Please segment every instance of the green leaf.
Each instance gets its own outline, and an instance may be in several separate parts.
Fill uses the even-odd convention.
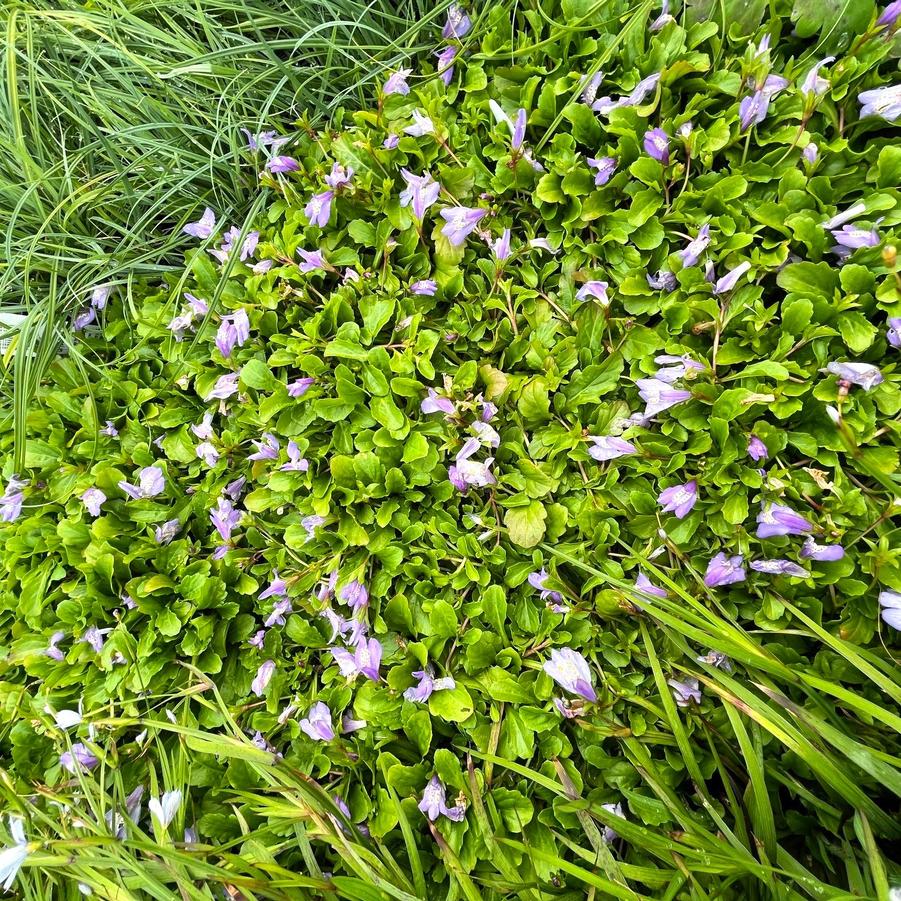
[[[533,547],[541,541],[545,533],[546,512],[544,507],[539,501],[535,500],[526,506],[508,509],[505,514],[504,521],[510,540],[515,544],[521,547]]]

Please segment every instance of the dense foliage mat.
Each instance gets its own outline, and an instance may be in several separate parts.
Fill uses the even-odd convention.
[[[130,289],[100,285],[72,320],[80,352],[56,359],[28,415],[23,469],[14,468],[12,432],[3,438],[3,790],[14,817],[4,862],[31,894],[78,882],[104,897],[211,897],[217,883],[234,897],[475,898],[603,897],[886,898],[901,874],[890,849],[901,835],[898,682],[901,570],[898,560],[901,283],[893,241],[901,218],[899,3],[691,3],[684,9],[566,0],[451,11],[434,55],[391,74],[368,109],[337,111],[328,130],[303,125],[290,137],[249,128],[241,166],[259,177],[252,217],[236,224],[200,202],[182,235],[186,268]]]

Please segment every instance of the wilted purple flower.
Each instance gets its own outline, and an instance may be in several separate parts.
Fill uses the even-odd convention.
[[[336,191],[350,185],[355,170],[351,167],[346,168],[338,162],[334,162],[329,175],[325,176],[324,180],[329,187]]]
[[[253,440],[252,443],[256,446],[257,450],[254,454],[249,455],[247,459],[256,461],[261,460],[274,460],[278,458],[280,444],[277,438],[270,433],[263,433],[261,440]]]
[[[783,559],[772,559],[766,560],[751,561],[749,565],[752,570],[763,573],[774,575],[785,575],[800,578],[804,578],[809,577],[810,573],[802,567],[791,561]]]
[[[321,602],[334,595],[339,575],[337,570],[333,570],[329,575],[327,579],[321,583],[320,587],[317,593],[317,597]]]
[[[834,562],[840,560],[844,557],[845,552],[842,546],[838,544],[830,545],[823,545],[816,543],[812,537],[808,537],[805,541],[800,552],[801,559],[809,559],[820,562]]]
[[[342,647],[334,647],[329,649],[342,674],[349,679],[361,674],[375,682],[379,682],[379,668],[383,651],[381,643],[375,638],[359,641],[352,654]]]
[[[696,265],[699,260],[702,253],[706,250],[710,243],[710,226],[705,224],[700,229],[696,237],[683,250],[679,251],[679,256],[685,268]]]
[[[266,163],[266,167],[271,173],[278,174],[282,174],[296,171],[300,168],[299,164],[294,158],[284,155],[277,155],[270,158]]]
[[[744,261],[725,275],[717,280],[713,288],[713,293],[717,295],[730,291],[736,286],[739,280],[751,267],[750,262]]]
[[[595,170],[594,177],[596,186],[603,186],[608,182],[616,170],[617,164],[616,158],[612,157],[601,157],[599,158],[587,158],[586,161],[589,167]]]
[[[540,591],[540,598],[544,601],[550,601],[554,604],[561,604],[563,601],[563,595],[559,592],[555,590],[547,588],[545,584],[548,577],[547,571],[543,568],[541,570],[529,574],[528,579],[528,583],[534,588]]]
[[[215,230],[216,222],[216,214],[211,208],[207,207],[198,221],[186,225],[182,228],[184,233],[202,240],[209,239]]]
[[[418,809],[426,815],[430,821],[434,822],[441,814],[455,822],[461,822],[465,815],[465,808],[460,805],[448,807],[446,801],[446,791],[445,787],[435,774],[424,789]]]
[[[610,301],[607,293],[608,283],[604,281],[594,280],[589,280],[576,292],[575,299],[579,301],[584,301],[590,298],[596,299],[600,305],[605,307],[609,306]]]
[[[455,412],[455,405],[451,399],[438,394],[433,388],[429,387],[427,397],[421,401],[421,413],[428,414],[436,412],[441,412],[447,415],[453,415]]]
[[[441,209],[440,214],[447,222],[442,228],[441,232],[453,246],[458,246],[464,243],[467,237],[476,227],[480,221],[486,214],[486,210],[477,208],[457,207]]]
[[[44,654],[54,660],[61,661],[64,659],[64,654],[57,646],[60,641],[67,635],[62,631],[55,631],[51,636],[47,647],[44,652]]]
[[[217,332],[216,345],[223,357],[228,358],[235,346],[242,346],[249,339],[250,325],[246,311],[241,308],[229,315],[223,316]]]
[[[768,459],[768,449],[761,439],[752,434],[749,439],[747,450],[748,455],[756,462]]]
[[[802,535],[812,531],[813,527],[806,519],[786,505],[771,503],[767,506],[761,505],[761,510],[757,517],[757,537],[762,539],[785,535]]]
[[[641,397],[646,403],[645,417],[651,417],[691,398],[691,392],[680,389],[676,389],[660,379],[652,378],[635,380]]]
[[[437,282],[429,279],[414,281],[410,286],[410,290],[413,294],[425,296],[434,296],[437,291]]]
[[[231,501],[225,498],[220,497],[217,502],[217,508],[210,510],[210,519],[212,524],[216,529],[220,536],[225,541],[229,541],[233,530],[238,526],[242,517],[242,512],[235,509]]]
[[[860,363],[831,362],[827,365],[826,370],[840,379],[863,388],[868,391],[882,383],[885,379],[877,367],[870,364]]]
[[[587,437],[595,444],[587,450],[594,459],[601,462],[611,460],[626,455],[630,455],[638,452],[636,447],[630,442],[619,437],[599,436],[592,436]]]
[[[293,611],[291,598],[283,597],[275,602],[271,611],[264,621],[264,627],[269,628],[275,625],[281,626],[285,625],[285,617]]]
[[[635,583],[635,587],[644,594],[662,598],[667,596],[668,592],[664,589],[653,584],[647,576],[643,572],[639,571]]]
[[[891,28],[896,27],[901,16],[901,0],[892,0],[885,8],[877,20],[876,25]]]
[[[20,480],[14,474],[8,481],[4,493],[0,499],[0,521],[7,522],[14,522],[21,513],[24,500],[24,494],[22,489],[28,485],[28,480]]]
[[[800,87],[800,89],[806,101],[822,95],[829,89],[829,81],[819,75],[820,68],[833,62],[836,57],[829,56],[818,62],[809,70]]]
[[[170,543],[178,534],[181,529],[181,522],[177,519],[172,519],[155,528],[155,540],[157,544],[162,545]]]
[[[570,648],[555,649],[550,650],[550,659],[543,664],[544,671],[565,690],[578,695],[590,701],[597,701],[597,696],[592,684],[592,676],[588,663],[580,653]]]
[[[396,149],[399,143],[399,135],[391,133],[387,136],[383,142],[383,148],[387,150],[391,150]]]
[[[341,588],[339,595],[340,600],[347,604],[355,610],[364,607],[368,604],[369,597],[367,588],[363,583],[356,579],[350,582]]]
[[[629,95],[621,97],[615,101],[608,97],[599,98],[592,105],[592,109],[603,115],[607,115],[614,109],[640,105],[651,91],[656,89],[661,73],[654,73],[639,82]]]
[[[280,467],[280,471],[287,471],[306,472],[309,468],[309,462],[302,455],[296,442],[293,439],[289,441],[286,449],[288,457],[288,462]]]
[[[266,273],[275,265],[275,261],[270,259],[265,259],[257,262],[251,268],[253,273],[257,275],[261,275]]]
[[[846,224],[839,230],[834,230],[832,234],[840,248],[856,249],[876,246],[882,241],[876,228],[870,229],[860,228],[850,224]]]
[[[881,609],[881,617],[884,622],[891,627],[897,630],[901,630],[901,594],[888,590],[882,590],[878,597],[878,602]]]
[[[472,23],[470,17],[459,4],[455,3],[450,6],[445,24],[442,30],[442,36],[445,40],[456,39],[462,39],[470,30]]]
[[[108,284],[96,285],[92,290],[90,300],[91,306],[98,310],[104,310],[112,290],[112,286]]]
[[[453,78],[454,72],[454,61],[459,51],[459,47],[455,45],[448,45],[441,50],[435,52],[438,62],[438,69],[441,75],[441,78],[445,86],[449,86]]]
[[[495,241],[491,246],[495,257],[498,261],[504,261],[509,258],[511,251],[510,245],[511,235],[511,231],[509,228],[504,230],[502,236]]]
[[[690,677],[683,682],[675,679],[669,679],[667,684],[672,688],[674,698],[678,707],[683,708],[689,707],[691,703],[700,704],[702,697],[698,679]]]
[[[406,68],[401,68],[390,75],[383,85],[382,93],[387,96],[394,94],[406,95],[409,94],[410,89],[407,83],[407,77],[412,73],[412,69]]]
[[[658,497],[658,502],[665,512],[673,512],[678,519],[684,518],[693,508],[698,498],[698,487],[695,479],[683,484],[672,486],[663,490]]]
[[[412,110],[413,124],[404,128],[404,133],[414,137],[421,137],[425,135],[434,133],[434,126],[432,120],[418,109]]]
[[[327,226],[330,218],[331,208],[332,201],[334,197],[334,191],[329,190],[312,196],[310,200],[305,207],[304,212],[310,224],[323,228]]]
[[[213,387],[206,397],[207,401],[214,399],[226,399],[237,393],[239,373],[226,373],[218,378]]]
[[[153,466],[141,469],[138,474],[138,486],[133,485],[124,481],[118,481],[118,487],[126,493],[132,499],[150,498],[158,495],[165,490],[165,479],[163,471],[160,467]]]
[[[901,347],[901,317],[890,317],[888,320],[888,328],[886,333],[886,337],[890,345],[896,348]]]
[[[645,132],[643,144],[646,151],[652,158],[661,162],[664,166],[668,164],[670,159],[669,142],[669,136],[662,128],[656,128]]]
[[[728,556],[724,553],[720,552],[712,558],[708,565],[704,579],[705,586],[712,588],[723,585],[728,585],[743,581],[746,577],[742,555]]]
[[[802,154],[807,163],[812,166],[816,161],[818,157],[818,148],[815,142],[811,142],[803,149]]]
[[[251,689],[256,696],[261,697],[264,695],[270,681],[276,670],[276,663],[272,660],[267,660],[261,664],[251,685]]]
[[[436,202],[440,193],[441,186],[427,171],[420,176],[415,175],[406,169],[402,169],[401,173],[407,186],[400,194],[400,203],[402,207],[412,206],[413,215],[421,222],[428,208]]]
[[[301,398],[317,380],[312,377],[303,377],[295,380],[287,385],[287,391],[290,397],[295,398]]]
[[[412,676],[419,680],[418,684],[410,687],[405,690],[403,695],[406,700],[416,703],[425,703],[432,694],[437,691],[452,689],[456,687],[455,680],[450,677],[434,678],[434,671],[430,665],[423,670],[413,672]]]
[[[655,277],[648,273],[646,279],[650,287],[655,290],[663,290],[670,292],[676,288],[677,284],[676,276],[672,273],[665,270],[660,270]]]
[[[332,715],[328,706],[324,702],[318,701],[311,706],[307,716],[299,721],[299,725],[302,731],[315,741],[331,742],[335,736],[334,729],[332,725]]]
[[[98,758],[81,742],[72,745],[71,749],[60,755],[59,761],[61,766],[68,771],[76,775],[81,769],[91,771],[99,762]]]
[[[603,809],[616,816],[625,819],[625,814],[621,803],[617,802],[606,803],[601,805]],[[617,832],[610,826],[604,826],[603,840],[608,844],[616,840],[619,836]],[[663,4],[665,9],[666,3]]]
[[[872,115],[880,117],[890,122],[896,121],[901,115],[901,84],[878,88],[860,93],[858,98],[861,104],[860,118],[864,118]]]
[[[259,596],[259,600],[264,600],[270,597],[281,597],[287,595],[287,585],[284,579],[280,578],[277,570],[274,570],[272,579],[267,587]]]

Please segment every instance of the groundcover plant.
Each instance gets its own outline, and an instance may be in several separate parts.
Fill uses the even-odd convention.
[[[237,223],[202,205],[183,229],[184,271],[130,287],[96,284],[70,322],[80,352],[56,358],[29,412],[19,466],[11,430],[3,435],[3,790],[7,811],[0,880],[28,896],[320,898],[887,898],[898,895],[899,771],[901,576],[898,560],[901,286],[895,249],[901,193],[900,2],[700,2],[668,6],[566,0],[449,9],[434,51],[390,72],[365,108],[339,110],[327,130],[283,121],[244,133],[243,167],[258,176],[249,217]]]

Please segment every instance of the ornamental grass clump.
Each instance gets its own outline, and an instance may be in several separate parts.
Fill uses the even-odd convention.
[[[72,357],[57,359],[29,417],[24,469],[13,470],[9,435],[2,502],[6,664],[8,794],[61,783],[75,810],[100,793],[133,858],[150,860],[144,829],[154,838],[156,880],[207,879],[277,898],[275,883],[341,897],[743,897],[887,897],[900,872],[887,855],[899,837],[899,516],[898,233],[897,15],[865,1],[835,13],[810,4],[727,4],[729,30],[700,2],[682,9],[564,0],[539,7],[450,8],[434,54],[388,73],[368,108],[339,111],[331,128],[248,132],[242,165],[258,177],[257,214],[242,226],[200,205],[184,231],[185,269],[126,298],[116,289],[83,310],[100,333],[80,332],[98,387],[87,395]],[[95,868],[38,799],[18,806],[33,822],[11,834],[10,862],[37,831],[50,851],[23,863],[96,885]],[[157,799],[154,816],[128,815],[124,798],[142,785]],[[79,708],[78,721],[63,729],[47,711]],[[120,872],[130,858],[109,853],[105,866]]]

